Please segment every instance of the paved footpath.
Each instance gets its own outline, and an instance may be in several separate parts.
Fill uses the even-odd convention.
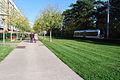
[[[5,60],[0,63],[0,80],[84,80],[80,77],[65,64],[58,58],[46,47],[40,42],[39,41],[36,43],[29,43],[29,42],[27,39],[19,44],[19,46],[25,46],[25,48],[17,48],[13,50],[10,54],[10,55],[7,56]]]

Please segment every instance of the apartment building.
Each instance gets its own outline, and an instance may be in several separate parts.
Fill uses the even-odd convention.
[[[11,16],[12,12],[11,13],[10,9],[14,9],[21,13],[20,15],[23,16],[21,12],[17,7],[13,0],[0,0],[1,4],[0,2],[0,32],[2,32],[3,28],[4,25],[6,31],[8,31],[8,32],[12,30],[15,31],[17,30],[15,27],[10,25],[8,19],[10,14]],[[4,21],[4,19],[5,19],[5,20]]]

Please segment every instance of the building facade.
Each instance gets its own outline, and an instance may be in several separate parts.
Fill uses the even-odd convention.
[[[5,29],[5,30],[9,32],[9,31],[14,30],[18,30],[13,26],[11,26],[8,20],[9,16],[12,15],[12,10],[11,9],[17,10],[20,14],[22,16],[23,16],[21,12],[13,1],[14,0],[0,0],[0,32],[2,32],[3,28],[4,25]]]

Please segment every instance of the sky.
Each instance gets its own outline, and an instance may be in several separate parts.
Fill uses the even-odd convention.
[[[54,5],[58,6],[59,9],[63,12],[65,10],[71,8],[69,7],[71,3],[76,3],[77,0],[14,0],[14,1],[16,4],[18,8],[20,8],[25,16],[26,17],[27,17],[30,22],[34,23],[35,20],[37,15],[39,15],[40,11],[44,10],[48,5],[49,4],[52,6],[56,6]]]

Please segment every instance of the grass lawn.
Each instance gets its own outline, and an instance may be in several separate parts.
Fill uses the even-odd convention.
[[[7,39],[5,39],[5,43],[20,43],[21,41],[20,40],[16,40],[11,42],[9,38]],[[3,43],[3,40],[0,40],[0,43]]]
[[[14,48],[14,46],[6,45],[4,46],[0,45],[0,63],[3,59],[4,61],[4,59]]]
[[[53,42],[45,41],[40,40],[47,46],[47,47],[65,63],[78,74],[83,78],[86,80],[120,80],[120,45],[117,45],[108,43],[96,42],[85,40],[76,40],[58,39],[53,39]]]
[[[0,63],[3,59],[4,61],[4,59],[15,47],[15,45],[4,45],[6,46],[0,45]],[[5,40],[5,43],[20,43],[21,41],[20,40],[14,41],[11,42],[9,38]],[[3,40],[0,40],[0,43],[3,43]]]

